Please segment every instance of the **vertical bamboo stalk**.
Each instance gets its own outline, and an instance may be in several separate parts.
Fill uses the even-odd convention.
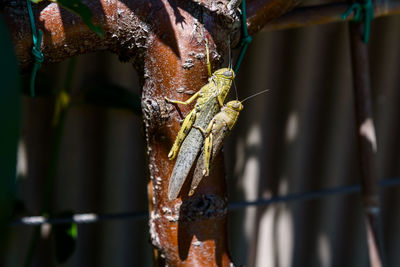
[[[376,158],[377,146],[374,123],[372,116],[372,105],[370,89],[370,83],[368,50],[367,45],[363,42],[361,33],[363,28],[363,23],[352,22],[349,24],[350,36],[352,65],[353,77],[353,90],[354,94],[358,150],[359,166],[362,190],[362,194],[365,216],[370,265],[374,267],[379,267],[384,266],[382,239],[380,232],[380,208],[378,180],[376,165]]]

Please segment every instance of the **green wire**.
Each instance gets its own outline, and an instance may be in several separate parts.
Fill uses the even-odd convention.
[[[363,41],[364,43],[368,43],[369,42],[370,34],[370,24],[374,17],[374,6],[372,2],[372,0],[362,0],[362,2],[357,2],[352,4],[342,16],[342,19],[345,20],[350,14],[354,12],[354,16],[352,21],[357,22],[359,22],[358,23],[363,21],[364,25]]]
[[[235,63],[234,71],[236,75],[238,71],[240,66],[240,65],[242,62],[248,46],[252,41],[252,37],[248,34],[247,24],[246,5],[245,0],[243,0],[241,5],[242,17],[242,23],[243,37],[240,44],[241,48],[241,49],[236,65]]]
[[[35,61],[32,72],[30,82],[30,87],[31,97],[35,97],[35,81],[37,72],[41,67],[42,63],[44,60],[44,56],[41,50],[41,45],[42,41],[43,33],[40,29],[37,32],[32,8],[31,0],[27,0],[28,13],[29,13],[30,20],[32,32],[33,45],[32,49],[32,53],[35,59]]]

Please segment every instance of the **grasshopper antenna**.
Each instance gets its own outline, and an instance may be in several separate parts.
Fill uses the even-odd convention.
[[[264,90],[260,92],[254,94],[247,97],[243,100],[240,102],[243,103],[248,100],[256,96],[264,93],[268,91],[269,91],[269,89],[265,89],[267,90]]]
[[[236,98],[237,101],[238,99],[238,91],[236,85],[235,80],[233,80],[233,86],[235,90]]]
[[[229,64],[228,68],[232,70],[232,61],[231,46],[230,37],[228,40],[228,46],[229,50],[228,51],[229,60]],[[233,80],[233,88],[234,86],[236,96],[236,100],[238,100],[238,91],[236,85],[235,80]]]
[[[231,49],[230,38],[229,36],[228,43],[228,47],[229,51],[228,49],[229,63],[229,68],[232,69],[232,60]]]

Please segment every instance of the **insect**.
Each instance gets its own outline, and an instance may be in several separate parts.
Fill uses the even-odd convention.
[[[234,71],[231,67],[218,69],[211,75],[211,65],[209,59],[209,52],[206,38],[207,66],[209,76],[208,83],[205,85],[195,94],[186,101],[172,100],[165,98],[168,102],[185,105],[192,103],[196,98],[197,101],[194,107],[185,118],[169,153],[168,157],[171,161],[177,157],[176,162],[170,180],[168,192],[169,201],[176,198],[201,148],[203,141],[202,133],[198,129],[193,130],[193,126],[206,128],[214,116],[223,105],[230,88],[235,75]]]
[[[194,172],[189,193],[188,195],[192,196],[201,181],[204,177],[209,175],[210,163],[216,156],[220,150],[224,141],[234,126],[243,107],[242,103],[247,100],[269,90],[265,90],[250,96],[243,100],[244,101],[234,100],[229,102],[223,107],[222,107],[220,112],[216,114],[210,122],[206,130],[196,126],[204,135],[205,139],[202,152],[197,162]]]
[[[206,130],[202,128],[198,127],[205,137],[204,148],[198,160],[195,168],[190,190],[189,192],[189,196],[193,195],[195,190],[204,176],[209,176],[210,163],[211,159],[215,158],[215,157],[220,150],[222,146],[223,142],[232,129],[236,122],[240,112],[244,108],[241,102],[237,100],[229,102],[222,108],[220,112],[215,115],[209,124]]]

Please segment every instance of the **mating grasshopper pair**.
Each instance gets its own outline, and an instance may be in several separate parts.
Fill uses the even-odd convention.
[[[234,101],[230,102],[224,107],[223,104],[232,84],[235,74],[232,68],[222,68],[217,70],[211,74],[211,65],[209,59],[209,51],[206,41],[207,63],[207,67],[209,76],[208,83],[205,85],[195,94],[185,102],[165,98],[168,102],[186,105],[191,103],[197,98],[196,104],[193,110],[186,116],[178,133],[174,143],[168,155],[169,160],[177,159],[170,180],[168,192],[169,201],[177,197],[182,186],[202,146],[205,135],[204,149],[197,164],[189,195],[192,195],[203,177],[208,176],[211,157],[214,157],[221,147],[224,138],[229,130],[231,130],[236,121],[238,114],[242,107],[240,101]],[[217,112],[223,107],[220,113]]]

